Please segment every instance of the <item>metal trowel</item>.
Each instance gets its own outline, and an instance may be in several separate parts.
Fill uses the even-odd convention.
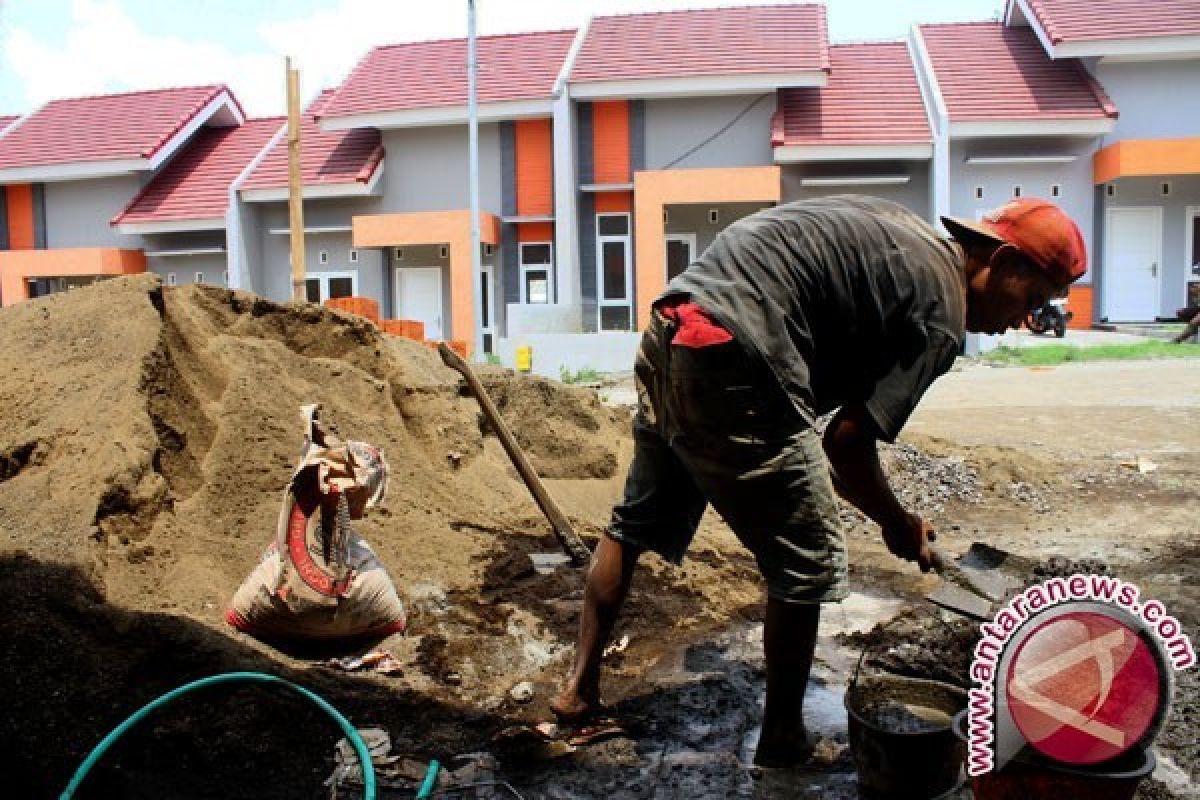
[[[932,548],[933,568],[941,578],[939,585],[926,597],[934,604],[977,621],[990,621],[999,606],[1005,602],[1011,594],[1023,587],[1033,565],[1031,561],[977,541],[956,561],[949,560],[940,549]]]

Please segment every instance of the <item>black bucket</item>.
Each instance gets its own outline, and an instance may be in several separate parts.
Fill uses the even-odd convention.
[[[971,778],[971,786],[976,800],[1026,800],[1045,797],[1084,798],[1091,800],[1129,800],[1135,796],[1138,785],[1156,768],[1156,758],[1151,748],[1135,749],[1103,765],[1075,767],[1054,763],[1027,750],[1019,754],[999,770]],[[963,711],[955,717],[953,728],[955,734],[965,746],[966,740],[967,711]]]
[[[960,687],[937,681],[888,675],[861,678],[860,671],[869,646],[861,654],[844,702],[848,715],[849,744],[857,771],[860,797],[903,800],[929,800],[952,793],[959,785],[966,748],[952,730],[952,719],[967,706],[967,692]]]

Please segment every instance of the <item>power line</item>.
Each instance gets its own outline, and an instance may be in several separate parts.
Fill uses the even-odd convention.
[[[760,102],[772,94],[764,94],[757,97],[728,122],[714,133],[675,159],[665,165],[660,169],[669,169],[686,159],[719,137],[731,128]]]

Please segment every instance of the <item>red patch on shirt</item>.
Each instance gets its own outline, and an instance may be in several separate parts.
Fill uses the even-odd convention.
[[[677,331],[672,340],[672,344],[693,348],[703,348],[733,341],[733,335],[718,323],[703,309],[694,303],[679,301],[674,304],[669,304],[658,307],[659,312],[677,325]]]

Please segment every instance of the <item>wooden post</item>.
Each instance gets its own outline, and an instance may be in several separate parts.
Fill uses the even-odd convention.
[[[297,301],[306,301],[306,273],[302,186],[299,95],[299,73],[292,65],[292,60],[289,56],[286,60],[286,82],[288,117],[287,143],[288,147],[288,184],[291,267],[293,299]]]

